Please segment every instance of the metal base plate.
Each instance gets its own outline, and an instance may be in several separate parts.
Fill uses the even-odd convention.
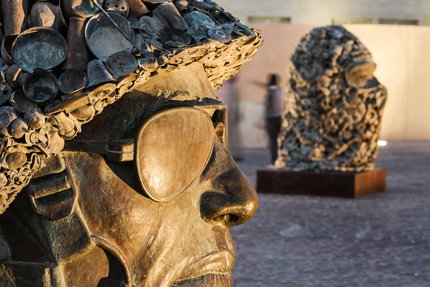
[[[257,171],[257,193],[268,193],[292,195],[327,196],[349,198],[357,198],[376,193],[384,192],[386,189],[386,181],[387,173],[385,169],[377,169],[373,171],[356,173],[352,172],[326,172],[290,171],[265,169]]]

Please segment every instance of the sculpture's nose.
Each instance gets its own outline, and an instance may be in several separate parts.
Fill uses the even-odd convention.
[[[254,216],[258,206],[258,197],[253,187],[241,171],[237,166],[234,161],[218,140],[215,145],[214,154],[202,178],[208,179],[208,186],[201,199],[201,215],[204,220],[211,223],[221,223],[227,226],[233,226],[245,223]]]

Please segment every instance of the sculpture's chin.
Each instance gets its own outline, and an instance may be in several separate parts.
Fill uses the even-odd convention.
[[[182,280],[177,282],[171,285],[173,286],[170,287],[204,287],[232,287],[233,285],[232,275],[229,271],[229,273],[224,273],[208,274],[204,275],[191,279]]]

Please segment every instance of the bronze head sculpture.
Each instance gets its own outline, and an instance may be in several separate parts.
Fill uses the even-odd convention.
[[[387,97],[387,90],[377,79],[374,75],[376,66],[368,49],[362,44],[358,38],[341,26],[327,26],[314,29],[303,37],[292,57],[292,63],[289,74],[290,78],[287,88],[286,102],[283,126],[278,140],[279,144],[279,157],[276,163],[277,167],[292,170],[330,171],[355,172],[369,171],[374,169],[378,148],[378,141],[381,128],[382,117]]]
[[[119,7],[126,7],[129,11],[114,11],[115,1],[98,1],[86,6],[84,1],[69,1],[83,3],[80,10],[73,6],[67,7],[60,3],[71,33],[75,33],[83,17],[108,15],[107,22],[118,17],[109,13],[117,13],[132,23],[135,40],[131,51],[125,50],[113,54],[85,70],[70,65],[80,62],[66,59],[66,70],[79,70],[88,76],[87,87],[69,95],[56,94],[50,101],[39,103],[29,98],[15,76],[14,89],[6,80],[3,85],[12,91],[1,108],[8,112],[5,122],[12,118],[2,130],[2,177],[0,229],[0,286],[89,286],[232,286],[231,270],[233,266],[235,250],[228,230],[232,226],[244,223],[254,215],[258,202],[255,192],[226,150],[226,109],[213,92],[224,80],[232,77],[255,52],[261,41],[259,35],[211,1],[117,1]],[[69,50],[82,44],[68,41],[68,57],[81,53]],[[25,125],[20,129],[10,127],[17,119]],[[35,74],[20,67],[25,79]],[[88,60],[97,61],[97,55],[88,54]],[[110,31],[118,37],[124,34]]]

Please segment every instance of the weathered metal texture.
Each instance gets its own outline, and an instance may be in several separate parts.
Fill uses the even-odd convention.
[[[378,142],[383,112],[387,98],[387,90],[373,75],[376,66],[372,59],[371,54],[357,38],[341,26],[328,26],[313,30],[303,38],[292,57],[292,64],[290,68],[290,78],[287,86],[285,110],[283,126],[279,138],[280,155],[276,163],[277,167],[291,170],[360,171],[374,170],[378,149]]]
[[[50,102],[55,99],[59,91],[57,83],[57,79],[53,73],[43,70],[38,70],[33,73],[27,77],[23,85],[23,90],[25,95],[27,99],[35,103],[45,104]]]
[[[233,285],[231,273],[234,264],[235,248],[229,231],[230,227],[247,222],[255,213],[258,203],[256,192],[225,149],[224,134],[217,127],[225,124],[225,107],[216,97],[202,65],[198,63],[157,75],[127,94],[82,128],[82,133],[67,143],[66,149],[57,156],[47,159],[45,168],[39,169],[31,182],[6,212],[0,216],[0,286],[66,287],[77,286],[87,287],[194,286],[228,287]],[[140,184],[138,173],[132,166],[139,163],[135,158],[148,152],[159,159],[146,161],[139,171],[148,175],[155,170],[161,171],[152,175],[157,184],[151,188],[157,193],[170,188],[179,193],[162,203],[148,195]],[[113,146],[126,142],[131,139],[147,150],[131,149],[132,157],[109,159],[105,152],[130,153],[129,148],[111,150]],[[184,185],[177,185],[175,170],[180,172]],[[173,174],[163,174],[162,170],[171,170]],[[176,129],[175,136],[169,133]],[[157,142],[152,141],[155,135]]]
[[[109,57],[114,54],[123,51],[132,49],[134,46],[134,40],[135,36],[130,23],[125,17],[119,14],[110,12],[108,17],[104,14],[97,14],[90,19],[86,26],[85,35],[87,45],[93,54],[98,58],[105,61]],[[119,29],[112,23],[109,17],[118,25]]]
[[[76,93],[81,91],[87,87],[88,83],[88,79],[87,74],[83,71],[79,69],[68,69],[63,71],[58,79],[58,86],[61,92],[67,95],[75,94]]]
[[[87,67],[89,60],[89,53],[88,48],[85,41],[85,23],[86,19],[81,17],[71,17],[69,20],[69,27],[67,35],[68,54],[67,59],[65,65],[65,69],[77,69],[85,71]]]
[[[85,70],[90,59],[83,33],[89,24],[88,19],[99,13],[96,17],[103,18],[100,8],[105,2],[99,0],[97,5],[91,0],[59,1],[61,10],[69,30],[52,31],[45,27],[34,27],[24,32],[26,21],[22,22],[34,6],[27,7],[26,1],[11,1],[3,0],[2,4],[3,12],[3,27],[13,27],[5,31],[5,44],[2,48],[2,56],[8,64],[1,67],[0,76],[3,93],[0,99],[0,139],[1,143],[0,156],[0,215],[10,205],[18,193],[30,180],[35,170],[45,165],[46,159],[60,152],[63,148],[65,140],[73,139],[82,129],[82,125],[88,123],[97,115],[124,95],[152,78],[165,74],[197,62],[202,63],[206,75],[214,89],[219,88],[224,81],[234,76],[245,62],[255,54],[262,41],[257,31],[250,29],[212,1],[188,1],[185,9],[176,9],[182,5],[186,5],[184,1],[174,1],[176,8],[168,1],[130,1],[130,15],[128,19],[114,12],[112,19],[121,17],[135,28],[130,37],[138,39],[138,43],[122,46],[120,53],[130,53],[137,59],[138,67],[131,72],[136,62],[130,57],[130,64],[126,67],[110,65],[111,70],[119,71],[116,75],[118,79],[111,78],[107,81],[99,81],[88,73],[88,85],[81,91],[84,81],[78,85],[64,85],[65,76],[61,77],[64,70]],[[60,79],[60,86],[63,91],[50,101],[37,103],[26,99],[30,103],[24,111],[19,111],[11,101],[14,90],[19,96],[29,74],[24,71],[32,72],[41,68]],[[190,21],[194,24],[190,26],[184,18],[194,10],[213,18],[216,30],[209,33],[207,20]],[[101,38],[97,46],[103,49],[112,51],[112,44],[119,45],[110,38]],[[57,35],[48,46],[36,37],[38,33],[42,34]],[[7,78],[2,72],[8,69],[8,65],[16,65],[23,68],[24,72],[11,70]],[[119,29],[108,18],[105,25],[99,28]],[[35,8],[33,18],[43,18],[43,14],[37,14]],[[27,48],[38,43],[35,50]],[[104,54],[102,58],[94,61],[105,61]],[[104,67],[107,63],[100,62],[100,67]],[[153,16],[154,12],[158,15],[159,20]],[[9,56],[14,54],[16,62]],[[26,43],[19,44],[24,38]],[[14,41],[17,35],[20,41]],[[100,41],[106,44],[103,48]],[[52,58],[49,51],[55,54]],[[30,6],[37,2],[32,1]],[[120,35],[126,31],[121,30]]]
[[[60,7],[65,18],[68,19],[71,17],[75,17],[88,18],[100,12],[100,10],[93,0],[59,0],[60,4]],[[96,0],[99,4],[103,4],[104,0]]]
[[[17,64],[25,71],[31,73],[38,69],[49,70],[58,66],[66,60],[67,56],[67,43],[64,37],[57,31],[51,28],[41,27],[33,27],[23,32],[17,37],[12,45],[11,54],[13,60]]]
[[[3,25],[4,35],[15,35],[20,33],[26,29],[27,23],[27,17],[29,5],[28,0],[1,0],[2,16],[2,21]]]
[[[128,0],[130,8],[130,14],[132,17],[139,18],[146,14],[148,14],[150,11],[146,6],[142,0]]]
[[[35,3],[32,7],[30,12],[30,16],[28,21],[29,23],[29,27],[36,27],[40,26],[52,28],[58,31],[65,25],[65,21],[61,12],[59,5],[56,5],[48,1],[40,1]]]
[[[130,8],[128,0],[106,0],[104,4],[104,9],[108,12],[116,12],[121,15],[127,17],[129,16]]]

